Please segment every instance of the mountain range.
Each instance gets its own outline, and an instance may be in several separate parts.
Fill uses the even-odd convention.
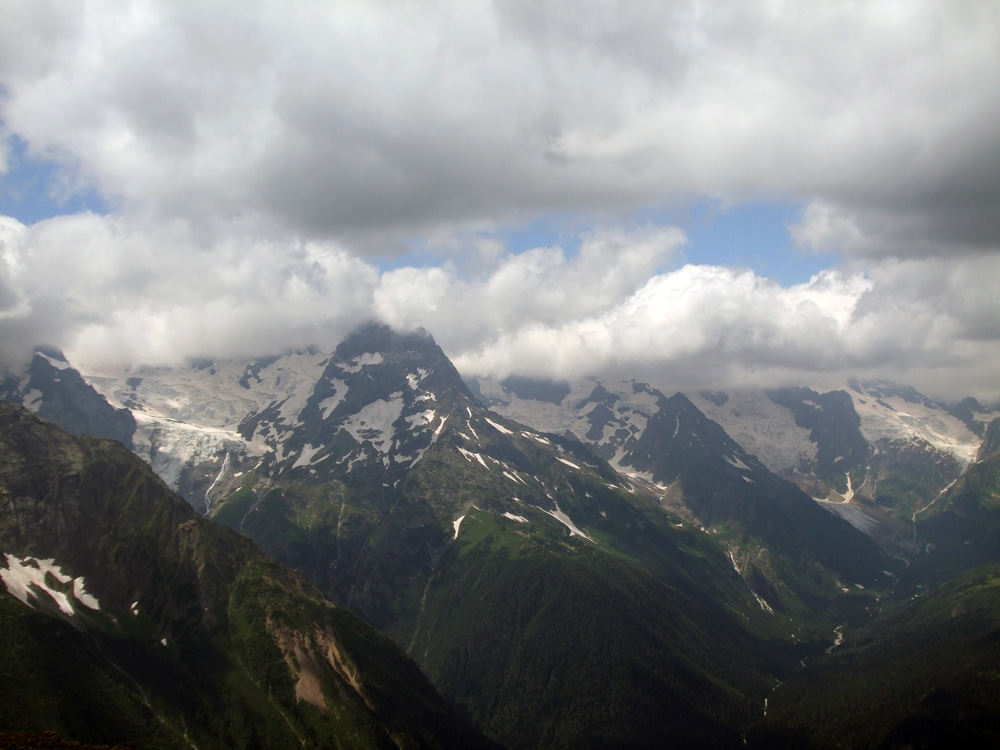
[[[828,701],[830,693],[797,689],[787,710],[777,684],[831,674],[843,685],[878,671],[877,663],[852,672],[836,661],[886,621],[900,632],[932,586],[939,601],[953,602],[965,588],[950,582],[989,568],[997,559],[997,412],[968,399],[949,409],[907,388],[865,381],[822,393],[806,388],[668,395],[640,382],[465,381],[427,332],[402,333],[372,323],[357,330],[331,353],[305,350],[246,362],[196,361],[182,367],[81,374],[55,350],[39,351],[29,366],[7,370],[2,394],[73,432],[112,438],[130,448],[186,501],[191,523],[207,524],[204,538],[252,541],[281,564],[304,574],[316,611],[355,612],[404,649],[424,672],[443,700],[494,739],[511,747],[729,747],[749,743],[832,744],[822,711],[803,725],[812,701]],[[910,735],[924,704],[904,690],[875,743]],[[946,632],[946,620],[924,618],[977,665],[990,652]],[[978,633],[994,632],[976,606]],[[976,596],[990,602],[990,586],[979,586]],[[933,713],[937,729],[955,724]]]
[[[426,747],[489,745],[447,707],[415,665],[396,646],[352,614],[329,603],[297,573],[262,554],[249,540],[199,516],[119,442],[72,436],[18,406],[0,402],[0,544],[6,563],[0,574],[8,595],[0,599],[4,666],[0,702],[0,721],[5,729],[52,730],[91,743],[135,742],[144,747]]]

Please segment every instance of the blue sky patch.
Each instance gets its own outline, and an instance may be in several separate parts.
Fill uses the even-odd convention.
[[[8,137],[7,172],[0,176],[0,214],[12,217],[27,225],[60,215],[72,214],[86,211],[104,214],[109,209],[101,196],[93,190],[63,194],[57,189],[60,181],[59,172],[64,167],[52,161],[39,159],[29,156],[26,142],[15,135]]]

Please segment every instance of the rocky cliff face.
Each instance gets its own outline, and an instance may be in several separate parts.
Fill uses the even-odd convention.
[[[133,447],[132,437],[137,423],[128,409],[112,407],[65,359],[60,351],[45,348],[36,351],[30,363],[25,367],[0,373],[0,399],[21,404],[41,417],[58,425],[73,435],[111,438],[129,447]]]

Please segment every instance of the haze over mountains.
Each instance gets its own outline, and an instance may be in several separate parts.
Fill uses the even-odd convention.
[[[312,349],[243,362],[194,361],[183,367],[80,374],[56,351],[44,351],[4,380],[4,396],[78,432],[108,435],[127,443],[200,513],[249,537],[280,561],[298,569],[330,600],[361,615],[407,651],[448,701],[495,739],[512,747],[645,746],[676,744],[726,747],[751,742],[828,745],[827,719],[802,727],[802,702],[782,708],[780,682],[808,679],[814,664],[831,663],[894,612],[902,628],[910,598],[939,583],[996,561],[994,410],[968,400],[949,411],[911,389],[868,381],[825,393],[804,388],[667,395],[639,382],[465,381],[428,333],[403,334],[373,323],[355,331],[329,355]],[[922,702],[927,695],[901,691],[878,729],[848,722],[847,736],[909,736],[917,716],[949,728],[957,719]],[[926,684],[945,690],[974,716],[989,714],[942,664],[927,668]],[[987,654],[963,632],[942,637],[979,665]],[[865,680],[874,664],[838,680]],[[970,729],[975,737],[991,735],[989,726]]]

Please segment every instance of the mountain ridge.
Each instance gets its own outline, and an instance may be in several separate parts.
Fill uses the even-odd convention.
[[[513,746],[566,747],[595,742],[651,743],[666,732],[682,743],[697,739],[674,725],[696,727],[718,747],[739,746],[774,683],[826,648],[846,627],[862,627],[874,603],[901,585],[900,564],[881,554],[871,539],[892,522],[901,524],[888,550],[932,565],[916,510],[938,497],[950,502],[945,480],[962,463],[944,447],[964,451],[980,439],[956,416],[910,392],[867,383],[829,396],[807,389],[746,396],[719,392],[665,395],[645,383],[588,382],[555,386],[510,382],[526,399],[485,380],[466,384],[430,335],[370,326],[354,332],[330,355],[313,350],[243,362],[197,362],[179,370],[134,372],[90,380],[115,404],[129,403],[137,416],[136,446],[153,461],[177,458],[174,482],[190,481],[192,506],[250,537],[283,562],[300,570],[330,598],[367,618],[414,657],[446,698],[494,737]],[[797,475],[779,476],[710,417],[711,409],[764,415],[750,426],[777,430],[772,458],[797,441]],[[908,426],[925,436],[894,437],[893,426]],[[152,439],[156,435],[197,435],[183,451],[181,439]],[[665,701],[676,707],[668,719],[656,716]],[[915,485],[898,485],[905,468]],[[876,532],[857,530],[875,518]]]
[[[94,742],[141,740],[153,746],[248,747],[292,747],[310,738],[315,746],[392,746],[400,742],[426,747],[449,747],[456,742],[489,745],[450,713],[421,673],[398,649],[353,615],[328,603],[300,576],[261,554],[249,540],[198,516],[188,504],[172,494],[138,457],[112,441],[72,437],[17,406],[0,402],[0,497],[0,545],[8,567],[0,572],[7,593],[0,598],[0,615],[5,621],[5,679],[0,704],[0,720],[7,727],[29,730],[58,729],[77,739]],[[44,698],[26,712],[21,690],[45,690],[45,675],[68,675],[64,663],[92,679],[60,682],[58,705]],[[66,645],[65,654],[49,656],[37,649],[55,640]]]

